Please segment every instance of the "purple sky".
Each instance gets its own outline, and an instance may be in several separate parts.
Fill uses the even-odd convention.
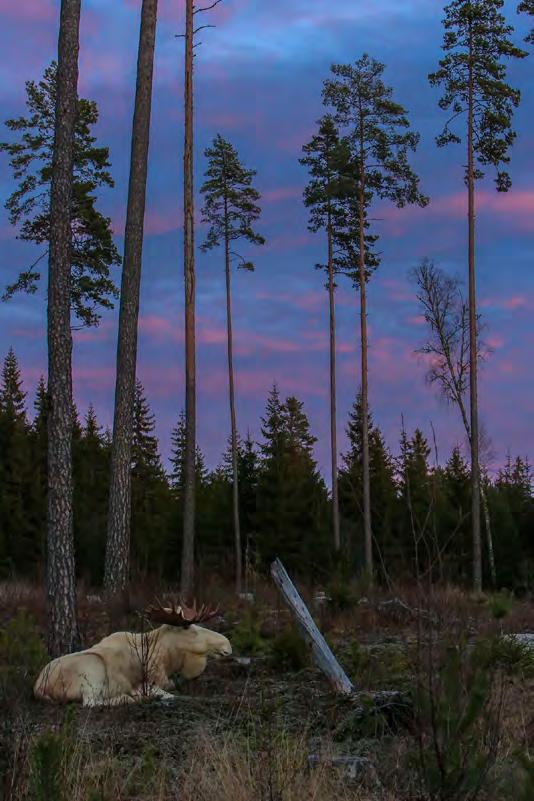
[[[236,145],[245,164],[258,169],[257,184],[263,195],[262,231],[269,245],[243,253],[255,259],[257,272],[234,274],[234,309],[239,427],[259,438],[259,420],[272,381],[303,400],[318,441],[316,454],[324,473],[328,463],[328,388],[327,295],[314,263],[324,257],[323,236],[309,234],[301,197],[307,174],[297,161],[322,112],[320,88],[332,62],[350,62],[367,52],[386,64],[385,80],[394,87],[396,99],[405,105],[422,140],[414,163],[432,203],[428,209],[375,209],[384,262],[369,286],[371,406],[391,448],[396,451],[402,414],[408,431],[419,424],[428,435],[434,423],[441,460],[463,436],[458,419],[424,382],[425,367],[414,353],[424,333],[407,272],[426,255],[448,270],[465,275],[466,222],[462,174],[463,151],[457,146],[438,151],[433,141],[445,118],[436,103],[440,92],[430,88],[425,75],[435,67],[440,53],[442,4],[431,0],[374,0],[368,3],[351,0],[225,0],[204,20],[218,26],[203,33],[196,64],[196,167],[198,188],[204,168],[203,150],[218,131]],[[512,65],[510,78],[524,93],[515,121],[518,137],[512,153],[513,190],[505,197],[494,192],[491,177],[478,186],[478,274],[480,303],[493,353],[481,376],[481,413],[496,453],[494,467],[502,463],[507,450],[524,455],[534,453],[534,324],[534,151],[532,82],[534,58]],[[183,404],[183,308],[181,223],[183,111],[182,84],[183,42],[173,36],[183,28],[183,0],[160,0],[160,9],[142,291],[138,372],[155,412],[163,453],[168,454],[169,433]],[[101,114],[97,135],[110,146],[116,189],[102,194],[101,208],[112,218],[118,245],[122,250],[140,0],[83,0],[80,93],[98,101]],[[228,427],[223,254],[213,250],[209,255],[198,254],[198,373],[199,441],[210,465],[215,465],[225,445]],[[0,0],[1,102],[3,118],[23,112],[24,80],[39,77],[56,52],[59,0]],[[74,367],[76,400],[82,415],[91,400],[103,425],[111,424],[117,315],[110,312],[99,327],[75,334]],[[20,296],[0,307],[0,355],[14,345],[30,392],[46,365],[44,292],[34,297]],[[359,384],[358,297],[347,281],[338,291],[339,425],[343,450],[345,421]],[[3,209],[0,213],[2,285],[11,281],[35,256],[32,248],[17,241]],[[13,188],[6,156],[0,158],[0,192],[2,204]],[[516,2],[508,2],[508,13],[522,39],[530,21],[515,15]],[[198,244],[206,233],[198,226]]]

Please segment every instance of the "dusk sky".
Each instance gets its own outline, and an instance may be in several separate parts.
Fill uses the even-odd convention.
[[[264,211],[259,228],[268,245],[241,251],[257,263],[256,273],[234,272],[234,319],[239,430],[260,439],[259,422],[270,387],[276,380],[283,395],[295,394],[304,401],[317,442],[316,454],[323,473],[328,474],[328,300],[323,277],[313,266],[325,256],[324,235],[309,233],[301,195],[308,176],[297,161],[322,112],[321,87],[331,64],[354,61],[365,52],[386,64],[385,77],[422,138],[413,163],[432,202],[428,208],[398,210],[380,203],[373,211],[383,262],[369,285],[370,407],[392,450],[397,453],[402,414],[409,433],[418,424],[429,437],[434,424],[441,461],[464,436],[456,412],[446,406],[425,383],[425,366],[415,352],[425,333],[408,272],[423,257],[430,257],[448,271],[466,276],[466,205],[463,181],[464,147],[435,148],[435,139],[446,117],[437,104],[440,92],[426,81],[441,55],[443,3],[430,0],[225,0],[201,20],[217,27],[202,32],[196,60],[196,173],[198,190],[205,167],[203,151],[218,132],[235,144],[245,165],[255,168]],[[510,66],[509,80],[524,93],[514,121],[518,136],[512,151],[512,191],[498,196],[490,175],[478,185],[478,290],[487,343],[494,349],[480,376],[481,416],[495,449],[494,469],[503,463],[506,453],[534,456],[534,101],[534,56]],[[183,405],[183,271],[182,232],[183,56],[183,0],[160,0],[141,305],[138,372],[154,411],[163,454],[168,456],[170,432]],[[83,0],[79,94],[99,102],[98,140],[110,147],[116,189],[102,192],[100,208],[112,218],[118,248],[122,251],[139,22],[140,0]],[[199,443],[211,467],[218,462],[229,431],[223,253],[197,254],[198,417]],[[0,0],[1,104],[3,119],[24,112],[24,80],[38,78],[57,53],[59,0]],[[103,425],[112,425],[117,312],[105,314],[100,328],[76,332],[73,359],[76,401],[82,416],[91,400]],[[0,355],[15,347],[31,402],[38,376],[46,372],[45,285],[37,296],[18,296],[0,307]],[[359,385],[359,298],[347,280],[337,293],[340,450],[346,448],[345,423]],[[3,207],[0,213],[2,286],[36,258],[34,248],[17,241]],[[3,203],[14,188],[6,155],[0,153],[0,195]],[[515,15],[516,1],[504,3],[520,43],[533,20]],[[198,245],[207,232],[197,225]]]

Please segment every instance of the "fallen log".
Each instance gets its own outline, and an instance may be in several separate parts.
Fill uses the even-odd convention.
[[[316,663],[326,676],[336,692],[342,695],[349,696],[354,695],[355,691],[354,686],[335,657],[312,617],[309,611],[280,560],[276,559],[271,565],[271,574],[274,581],[281,592],[293,615],[305,639],[311,647],[312,653]]]

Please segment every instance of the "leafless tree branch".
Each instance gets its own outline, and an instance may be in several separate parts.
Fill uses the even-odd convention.
[[[193,13],[196,14],[203,12],[205,12],[212,9],[219,4],[223,0],[215,0],[211,5],[201,8],[195,9]]]

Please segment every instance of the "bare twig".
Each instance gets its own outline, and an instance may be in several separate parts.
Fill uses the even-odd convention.
[[[219,4],[223,0],[214,0],[214,1],[211,5],[204,7],[196,9],[195,9],[193,13],[196,14],[208,11],[212,9]]]

